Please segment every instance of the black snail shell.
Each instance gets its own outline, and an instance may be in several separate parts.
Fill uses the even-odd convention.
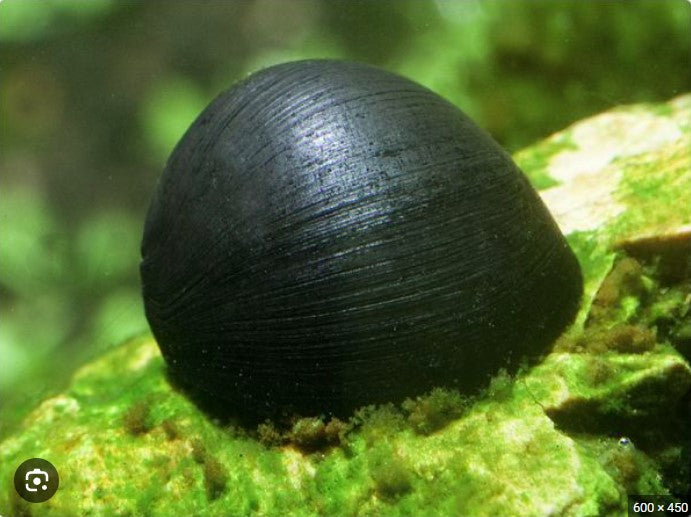
[[[574,317],[583,287],[578,262],[536,192],[505,151],[453,104],[408,79],[367,65],[327,60],[284,63],[254,74],[218,97],[194,122],[171,155],[151,203],[144,230],[141,270],[146,315],[174,380],[222,402],[230,411],[261,417],[285,413],[346,415],[361,405],[398,401],[443,385],[468,391],[486,383],[488,376],[528,355],[541,354]]]

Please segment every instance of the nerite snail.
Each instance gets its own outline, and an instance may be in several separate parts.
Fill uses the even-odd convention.
[[[286,63],[256,73],[219,96],[195,121],[171,155],[149,208],[142,245],[141,273],[146,314],[173,377],[227,403],[229,411],[267,417],[288,409],[304,415],[327,414],[346,415],[360,405],[398,401],[441,385],[470,390],[485,382],[489,375],[527,355],[540,354],[574,317],[582,289],[580,266],[539,197],[505,151],[455,106],[415,82],[370,66],[347,62],[321,60]]]

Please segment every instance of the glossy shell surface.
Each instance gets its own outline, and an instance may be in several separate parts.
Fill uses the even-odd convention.
[[[574,317],[582,288],[579,265],[540,198],[506,152],[451,103],[408,79],[367,65],[335,61],[302,61],[275,66],[254,74],[218,97],[196,120],[174,150],[159,181],[145,224],[141,269],[146,314],[173,378],[228,407],[228,411],[262,417],[285,413],[346,415],[363,404],[395,402],[442,385],[473,391],[500,368],[514,366],[523,356],[540,354]]]

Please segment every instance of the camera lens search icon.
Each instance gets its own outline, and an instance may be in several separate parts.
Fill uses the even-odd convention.
[[[25,477],[27,482],[25,484],[25,490],[32,492],[36,492],[40,489],[45,491],[49,488],[47,484],[50,478],[48,473],[38,468],[36,468],[26,473]]]
[[[49,462],[41,458],[33,458],[23,462],[17,469],[14,476],[14,482],[17,493],[24,499],[33,503],[38,503],[46,501],[52,497],[58,489],[59,483],[59,477],[56,468]]]

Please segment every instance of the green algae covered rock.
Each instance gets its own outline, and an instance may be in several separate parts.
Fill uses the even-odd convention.
[[[620,108],[581,122],[517,154],[516,159],[538,186],[582,263],[587,289],[578,320],[539,364],[527,365],[513,378],[501,373],[483,393],[472,398],[441,389],[400,406],[364,407],[348,422],[302,419],[282,427],[268,422],[253,430],[212,419],[169,383],[156,343],[148,336],[128,342],[79,370],[66,391],[39,404],[18,429],[0,444],[0,515],[508,515],[626,515],[627,494],[679,495],[689,489],[689,435],[682,402],[691,388],[689,360],[691,221],[691,95],[663,104]],[[59,492],[46,503],[32,504],[20,499],[13,487],[15,467],[31,456],[44,458],[56,465],[61,477]]]
[[[639,405],[633,397],[646,382],[658,396],[660,408],[672,408],[691,383],[689,365],[667,345],[641,355],[614,354],[598,359],[612,369],[607,383],[593,382],[586,355],[576,358],[558,352],[514,382],[504,377],[497,377],[484,396],[443,427],[431,433],[418,433],[408,412],[385,407],[361,412],[358,422],[337,444],[310,453],[290,444],[269,446],[233,427],[223,427],[206,418],[183,395],[172,391],[164,375],[164,364],[153,341],[147,339],[130,342],[78,372],[70,389],[40,405],[25,422],[22,430],[2,444],[2,514],[22,514],[38,508],[15,495],[12,482],[13,469],[27,457],[36,456],[50,460],[61,472],[61,490],[41,507],[41,515],[115,514],[120,515],[228,515],[383,514],[418,515],[420,511],[440,515],[531,515],[570,512],[574,515],[600,514],[603,508],[622,509],[628,488],[640,493],[668,493],[651,459],[631,445],[626,449],[619,444],[620,435],[632,433],[633,429],[621,426],[610,433],[575,436],[555,425],[555,415],[569,411],[588,414],[590,404],[595,420],[605,406],[623,405],[628,413],[648,409],[645,396]]]

